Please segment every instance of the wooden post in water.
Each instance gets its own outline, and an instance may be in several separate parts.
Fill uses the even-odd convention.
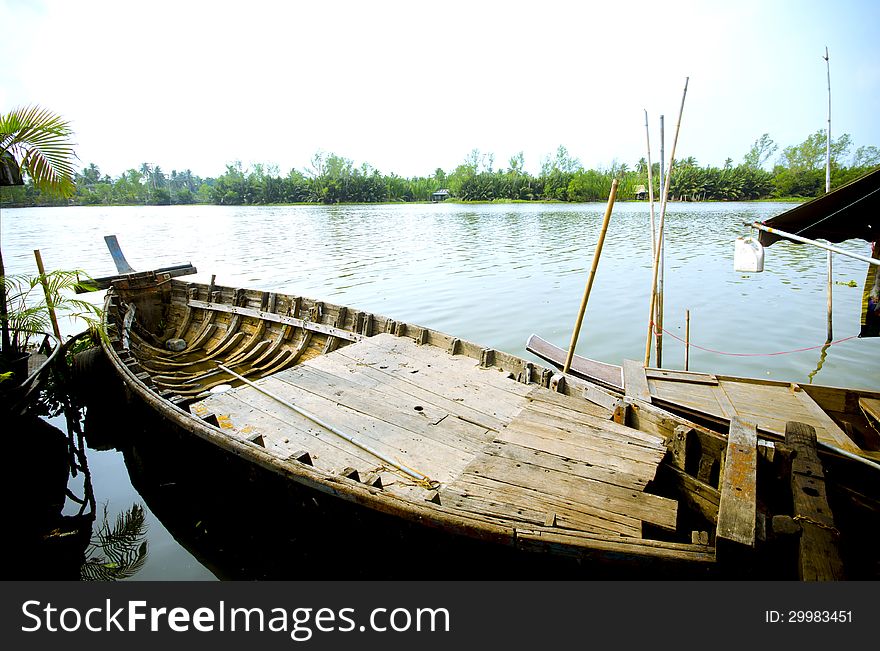
[[[690,313],[689,309],[686,309],[686,318],[685,341],[684,371],[689,370],[689,364],[690,326]]]
[[[41,256],[40,249],[35,249],[34,254],[38,270],[40,275],[40,281],[43,288],[49,314],[54,333],[60,344],[61,340],[61,334],[53,304],[51,298],[50,292],[46,278],[45,270]]]
[[[613,207],[619,182],[614,178],[609,196],[604,217],[591,268],[585,288],[571,339],[563,373],[569,373],[583,319],[601,254]]]
[[[663,296],[665,256],[665,229],[664,235],[658,238],[658,242],[656,246],[660,248],[660,259],[657,284],[655,291],[656,295],[655,316],[655,321],[657,325],[655,337],[655,345],[656,365],[662,368],[662,342],[663,334],[662,330],[663,320]],[[665,162],[665,116],[661,114],[660,119],[661,167],[661,193],[665,185],[665,173],[664,168]]]
[[[661,201],[661,211],[659,223],[658,236],[660,244],[656,248],[654,257],[653,274],[650,296],[650,305],[648,323],[648,330],[645,350],[644,367],[648,366],[650,362],[651,339],[654,328],[654,322],[656,302],[658,276],[660,264],[660,255],[662,248],[663,236],[670,182],[674,160],[675,151],[680,130],[681,121],[687,90],[689,78],[686,78],[676,129],[670,156],[670,162],[665,181],[665,185]]]
[[[826,194],[831,191],[830,162],[831,126],[831,97],[830,66],[828,50],[826,45],[824,58],[826,62],[828,86],[828,122],[826,138]],[[827,250],[827,342],[831,342],[833,338],[832,296],[833,292],[833,284],[832,275],[833,271],[832,252]]]

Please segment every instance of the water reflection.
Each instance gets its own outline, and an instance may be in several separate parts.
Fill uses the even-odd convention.
[[[130,508],[117,515],[113,525],[110,525],[107,506],[104,507],[102,520],[93,531],[80,571],[81,579],[87,581],[116,581],[130,578],[137,574],[146,564],[148,543],[146,539],[147,531],[144,509],[140,504],[133,504]]]

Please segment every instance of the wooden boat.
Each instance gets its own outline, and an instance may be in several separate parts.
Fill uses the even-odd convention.
[[[101,345],[134,402],[146,405],[181,431],[315,496],[319,501],[378,514],[408,530],[429,531],[523,554],[613,563],[698,576],[787,568],[802,578],[836,578],[867,573],[873,552],[840,545],[836,532],[865,525],[865,519],[845,517],[836,524],[827,501],[836,487],[826,487],[816,455],[813,428],[790,423],[788,448],[759,440],[754,424],[735,418],[728,436],[680,418],[646,401],[627,401],[592,384],[434,330],[358,310],[293,295],[182,281],[172,271],[125,273],[106,281],[105,318],[111,337]],[[875,508],[860,483],[847,504]],[[385,529],[376,534],[389,545],[399,538]],[[780,550],[798,562],[778,564]],[[798,463],[812,464],[810,475],[798,471]]]
[[[718,431],[726,431],[733,417],[742,417],[755,423],[761,436],[777,440],[784,437],[786,422],[794,420],[815,426],[819,443],[830,449],[860,456],[869,460],[880,461],[880,392],[667,369],[643,367],[641,363],[629,360],[619,366],[575,355],[569,372],[578,377],[598,384],[620,395],[632,396],[702,423]],[[533,334],[526,343],[526,349],[558,368],[563,368],[567,352]]]

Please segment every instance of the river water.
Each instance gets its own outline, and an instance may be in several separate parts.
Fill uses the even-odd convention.
[[[96,278],[116,271],[102,237],[116,233],[130,264],[140,271],[192,261],[200,272],[192,279],[207,282],[214,273],[219,284],[304,295],[430,327],[487,346],[530,358],[523,346],[532,332],[566,348],[600,229],[605,204],[420,205],[251,207],[190,206],[3,209],[0,229],[6,273],[35,273],[33,250],[40,249],[47,269],[83,269]],[[826,333],[826,256],[820,249],[781,242],[766,250],[765,272],[746,275],[733,270],[734,238],[751,233],[744,223],[769,218],[792,206],[772,203],[713,203],[705,204],[669,204],[665,276],[664,367],[683,368],[684,346],[685,310],[691,311],[690,339],[695,346],[736,355],[691,348],[690,370],[880,390],[880,340],[856,338],[866,264],[834,255],[834,340],[846,340],[820,352]],[[617,364],[644,356],[651,268],[650,224],[646,203],[620,203],[615,206],[577,349],[579,354]],[[148,507],[148,561],[135,579],[209,579],[226,572],[212,565],[213,572],[180,545]],[[88,451],[98,504],[106,503],[110,517],[142,500],[133,486],[119,451]],[[868,243],[856,240],[842,243],[841,248],[870,256]],[[61,324],[71,334],[83,328],[74,323]]]

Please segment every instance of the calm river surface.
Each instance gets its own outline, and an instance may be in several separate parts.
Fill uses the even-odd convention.
[[[325,207],[227,207],[209,206],[7,209],[2,210],[2,247],[7,273],[35,273],[33,249],[40,248],[47,269],[83,269],[95,277],[115,273],[102,236],[116,233],[132,267],[143,270],[191,261],[200,271],[193,279],[205,282],[215,273],[219,284],[293,293],[347,305],[407,322],[428,326],[483,345],[528,357],[523,345],[532,332],[566,348],[590,265],[605,204],[475,205],[435,204]],[[733,270],[733,244],[736,236],[751,234],[742,223],[765,219],[786,210],[791,204],[733,203],[725,204],[670,204],[667,222],[665,329],[683,339],[686,308],[691,312],[691,342],[706,348],[751,356],[726,356],[691,348],[690,369],[806,383],[820,364],[820,349],[781,355],[761,355],[822,345],[826,334],[825,253],[817,248],[781,242],[766,251],[765,273],[746,275]],[[651,270],[649,217],[646,203],[616,204],[578,346],[580,354],[614,363],[643,357]],[[852,339],[829,348],[814,383],[880,389],[880,339]],[[136,579],[211,579],[215,575],[176,542],[148,508],[149,558]],[[142,500],[133,487],[119,451],[88,451],[98,504],[106,503],[111,516]],[[835,255],[834,280],[840,284],[855,280],[857,287],[834,286],[834,339],[857,335],[866,264]],[[683,368],[684,345],[668,336],[664,340],[664,366]],[[868,243],[850,240],[842,248],[870,256]],[[75,324],[65,325],[70,334],[82,329]]]

